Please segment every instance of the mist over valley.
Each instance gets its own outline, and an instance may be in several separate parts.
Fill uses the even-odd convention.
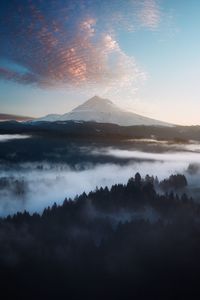
[[[98,187],[106,187],[110,188],[113,184],[119,183],[126,184],[128,179],[138,172],[144,177],[148,174],[162,180],[168,177],[172,174],[184,174],[188,180],[187,192],[190,196],[194,196],[195,200],[199,202],[199,197],[198,180],[200,172],[200,142],[197,140],[186,140],[178,139],[177,136],[171,139],[158,139],[155,135],[148,138],[134,138],[130,139],[124,136],[116,140],[115,138],[107,139],[106,135],[101,136],[89,137],[82,139],[80,137],[62,134],[57,136],[55,135],[50,136],[48,132],[43,132],[43,123],[39,125],[40,131],[29,133],[11,134],[12,130],[9,129],[10,123],[2,123],[3,128],[11,133],[9,134],[0,134],[1,145],[0,150],[1,157],[0,164],[0,215],[3,216],[26,210],[32,213],[37,212],[41,213],[45,207],[53,205],[53,203],[62,204],[66,197],[73,199],[84,192],[88,193]],[[133,132],[137,136],[138,127],[135,127]],[[103,126],[100,124],[105,132],[107,124]],[[74,126],[71,122],[69,126]]]

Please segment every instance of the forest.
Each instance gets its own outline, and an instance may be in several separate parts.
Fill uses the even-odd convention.
[[[5,122],[0,122],[0,134],[29,134],[34,136],[53,137],[63,137],[72,139],[82,139],[107,141],[111,140],[116,142],[122,140],[129,138],[151,138],[152,135],[162,140],[170,140],[176,142],[186,142],[191,139],[199,141],[200,126],[186,126],[174,125],[173,127],[153,126],[138,125],[128,126],[122,126],[115,124],[104,123],[100,123],[92,121],[85,122],[79,121],[63,121],[49,122],[45,121],[29,122],[3,121]]]
[[[143,179],[138,172],[126,184],[117,184],[109,188],[97,188],[89,193],[84,193],[72,199],[65,199],[62,205],[55,204],[51,207],[47,207],[42,214],[24,212],[8,216],[0,219],[0,267],[1,293],[6,292],[7,296],[13,295],[28,299],[44,298],[69,299],[123,299],[160,299],[181,299],[189,297],[199,296],[200,246],[200,204],[186,195],[187,180],[184,175],[179,174],[173,175],[164,180],[160,181],[155,177],[148,175]]]

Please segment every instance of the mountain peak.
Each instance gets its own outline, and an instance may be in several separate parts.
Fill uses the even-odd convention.
[[[152,119],[147,117],[141,116],[131,112],[122,109],[116,105],[111,101],[107,99],[102,98],[96,95],[91,98],[85,102],[74,109],[70,112],[60,116],[48,116],[43,118],[42,120],[47,121],[51,120],[54,121],[58,120],[59,121],[65,121],[69,120],[80,121],[93,121],[103,123],[112,123],[117,124],[123,126],[140,125],[144,125],[169,126],[173,126],[164,122]]]
[[[97,95],[94,96],[85,102],[85,104],[88,103],[92,103],[94,104],[99,103],[103,103],[101,102],[108,104],[113,104],[113,102],[108,99],[102,98]]]
[[[85,102],[74,109],[73,111],[80,111],[91,110],[100,111],[104,111],[111,108],[115,107],[116,108],[115,104],[111,101],[107,99],[105,99],[95,95],[95,96],[91,98]]]

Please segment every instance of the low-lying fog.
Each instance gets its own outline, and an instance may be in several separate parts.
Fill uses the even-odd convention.
[[[5,134],[1,135],[0,133],[0,142],[3,142],[16,139],[25,139],[30,137],[29,135],[15,134]]]
[[[194,151],[186,152],[188,151],[180,152],[174,152],[154,153],[146,152],[131,150],[126,150],[110,148],[107,148],[103,149],[93,150],[93,154],[100,155],[105,155],[112,156],[120,158],[128,158],[144,160],[166,161],[167,162],[173,161],[178,162],[176,161],[185,162],[191,162],[197,163],[195,162],[200,162],[200,153]]]
[[[24,210],[41,212],[46,207],[51,205],[55,202],[61,204],[65,198],[74,197],[79,194],[93,190],[98,186],[110,186],[116,183],[126,183],[129,178],[139,171],[143,177],[147,174],[157,176],[161,180],[172,174],[179,173],[185,174],[191,188],[198,188],[200,171],[199,167],[200,161],[200,153],[183,151],[177,152],[155,153],[147,153],[140,151],[123,150],[108,148],[105,148],[91,151],[91,155],[108,156],[113,156],[123,158],[137,158],[141,161],[133,161],[128,164],[103,164],[91,165],[86,164],[83,168],[70,169],[67,164],[48,164],[47,162],[31,163],[26,163],[15,165],[15,167],[6,166],[2,164],[0,166],[0,215],[3,216]]]

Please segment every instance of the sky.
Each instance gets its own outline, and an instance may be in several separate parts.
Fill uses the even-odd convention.
[[[200,0],[194,0],[50,0],[0,0],[0,112],[39,117],[51,113],[58,113],[63,114],[95,95],[109,99],[122,108],[157,119],[178,124],[191,125],[200,124],[200,91],[199,87],[200,69]]]

